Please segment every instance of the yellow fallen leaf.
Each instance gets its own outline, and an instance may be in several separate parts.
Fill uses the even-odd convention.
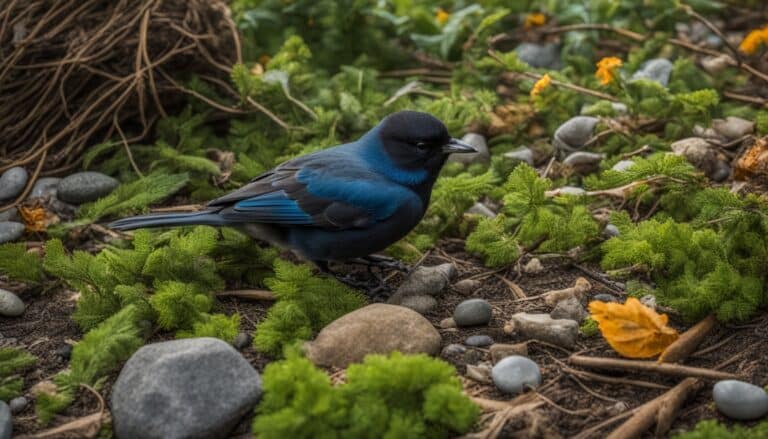
[[[657,355],[678,338],[678,332],[666,325],[669,317],[665,314],[658,314],[652,309],[643,305],[640,301],[634,298],[630,298],[623,304],[594,301],[590,302],[589,309],[593,319],[597,321],[602,335],[613,349],[623,356],[630,358],[648,358]]]

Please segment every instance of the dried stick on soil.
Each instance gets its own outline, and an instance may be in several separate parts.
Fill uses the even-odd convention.
[[[656,435],[663,435],[671,425],[676,413],[684,402],[702,386],[702,382],[694,378],[686,378],[671,390],[639,407],[632,417],[612,432],[607,439],[630,439],[639,437],[656,422],[657,428]]]
[[[580,277],[575,280],[574,286],[568,288],[557,290],[553,290],[542,294],[545,303],[551,306],[555,306],[559,301],[568,299],[574,297],[579,299],[587,292],[591,290],[592,286],[588,280],[582,277]]]
[[[272,301],[276,300],[276,296],[272,291],[266,290],[256,290],[252,289],[250,290],[232,290],[224,291],[216,293],[216,297],[235,297],[243,299],[258,300],[263,300]]]
[[[685,332],[674,342],[665,349],[659,358],[659,362],[668,363],[677,363],[681,362],[691,355],[717,324],[715,315],[710,315]]]
[[[737,375],[710,369],[693,367],[674,364],[658,363],[650,361],[629,360],[600,357],[590,357],[578,355],[572,355],[568,360],[570,364],[590,368],[619,370],[637,372],[646,372],[657,373],[665,375],[702,378],[714,380],[735,379],[739,378]]]

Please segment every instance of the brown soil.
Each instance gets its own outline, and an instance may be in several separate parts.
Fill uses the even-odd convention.
[[[617,414],[617,404],[623,403],[630,410],[660,395],[664,391],[634,386],[578,380],[563,370],[558,362],[566,363],[571,352],[539,343],[529,343],[529,356],[541,366],[543,377],[542,395],[558,407],[548,403],[527,419],[511,421],[505,428],[503,437],[571,437]],[[457,280],[475,276],[482,280],[482,286],[473,297],[483,297],[494,306],[494,317],[489,327],[440,329],[445,344],[463,342],[469,335],[486,334],[501,343],[514,343],[524,341],[503,333],[505,318],[518,311],[550,312],[542,301],[514,302],[514,296],[498,275],[515,281],[528,296],[570,286],[578,276],[588,277],[594,287],[588,297],[601,293],[618,294],[612,287],[588,276],[598,272],[569,266],[560,259],[544,259],[544,272],[536,275],[523,274],[518,277],[515,268],[492,274],[476,260],[463,253],[461,244],[448,240],[432,253],[423,264],[434,265],[448,261],[458,266]],[[25,374],[25,391],[30,398],[29,388],[36,383],[49,378],[67,366],[67,362],[54,352],[65,343],[78,340],[82,334],[69,317],[74,309],[74,293],[60,286],[48,292],[21,292],[17,285],[9,285],[0,278],[0,287],[18,292],[29,307],[22,318],[10,319],[0,318],[0,345],[22,347],[38,357],[37,365]],[[729,342],[711,352],[690,358],[686,365],[710,368],[737,355],[739,359],[722,370],[742,375],[745,380],[760,386],[768,385],[768,313],[746,324],[717,328],[699,348],[705,348],[733,335]],[[711,397],[711,382],[685,404],[673,426],[672,432],[688,430],[702,419],[716,419],[727,424],[733,423],[716,412]],[[271,303],[227,298],[219,302],[220,312],[241,314],[242,331],[252,332],[256,324],[264,318]],[[93,412],[99,404],[92,395],[82,391],[76,402],[52,422],[54,426]],[[452,315],[453,308],[467,297],[450,288],[439,300],[439,306],[426,317],[438,327],[441,320]],[[600,336],[579,340],[578,353],[585,355],[615,357],[616,355]],[[35,419],[31,403],[23,412],[14,416],[14,434],[30,433],[42,430]],[[466,391],[472,395],[501,400],[510,400],[490,385],[466,379]],[[650,374],[599,372],[605,375],[653,382],[672,387],[679,379]],[[465,374],[467,362],[490,361],[487,349],[470,348],[474,353],[452,360],[460,374]],[[271,359],[249,346],[241,352],[260,372]],[[250,419],[244,419],[232,435],[238,437],[248,437]],[[110,378],[100,394],[108,400],[115,373]],[[671,315],[672,325],[681,331],[686,328],[676,316]],[[617,426],[618,422],[596,433],[594,437],[601,437]],[[395,285],[402,280],[401,274],[393,274],[391,280]],[[172,337],[166,333],[151,341],[157,341]]]

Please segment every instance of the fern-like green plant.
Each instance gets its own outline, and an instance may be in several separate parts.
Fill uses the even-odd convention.
[[[18,373],[35,364],[37,359],[33,356],[25,351],[17,348],[6,347],[0,349],[0,400],[7,402],[21,394],[23,385],[23,379]]]
[[[270,309],[266,318],[257,325],[253,345],[258,349],[278,356],[285,346],[300,340],[305,340],[335,319],[364,305],[366,301],[361,294],[334,279],[314,276],[309,265],[297,265],[279,259],[274,262],[275,277],[267,279],[265,283],[277,295],[277,301]]]
[[[0,272],[8,276],[12,279],[32,283],[40,282],[43,278],[43,271],[40,257],[35,254],[27,252],[25,243],[7,243],[0,245]]]

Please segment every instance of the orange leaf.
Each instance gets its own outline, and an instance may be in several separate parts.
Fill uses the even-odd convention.
[[[630,298],[623,304],[594,301],[590,302],[589,309],[593,319],[597,321],[602,335],[613,349],[623,356],[631,358],[648,358],[657,355],[678,338],[678,333],[673,329],[667,326],[668,318],[666,314],[658,314],[652,309],[643,305],[640,301],[634,298]]]

